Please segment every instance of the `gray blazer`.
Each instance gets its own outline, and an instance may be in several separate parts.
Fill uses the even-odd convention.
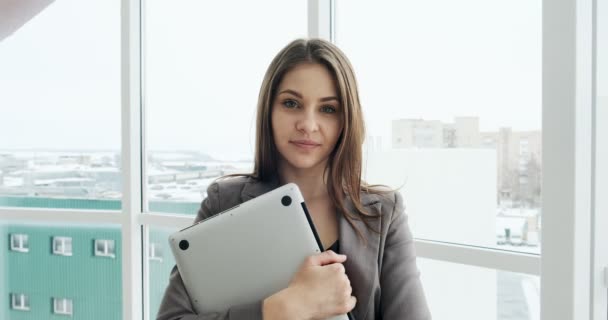
[[[357,299],[357,303],[352,313],[356,320],[398,320],[426,320],[431,318],[417,268],[412,236],[408,226],[401,195],[395,191],[387,196],[363,193],[361,197],[362,204],[368,211],[381,214],[381,218],[370,220],[374,228],[381,231],[381,235],[368,230],[362,221],[353,221],[368,240],[367,246],[358,238],[356,232],[343,217],[340,217],[339,228],[340,253],[348,256],[344,264],[346,273],[350,280],[354,295]],[[234,320],[247,319],[262,320],[262,301],[244,305],[237,305],[222,313],[207,313],[196,315],[177,268],[174,267],[157,316],[157,320],[195,320],[227,319]],[[277,182],[265,183],[247,177],[240,177],[223,180],[210,185],[207,192],[208,196],[202,203],[195,222],[202,220],[274,189],[279,186]],[[348,209],[353,210],[353,202],[347,197],[346,205]]]

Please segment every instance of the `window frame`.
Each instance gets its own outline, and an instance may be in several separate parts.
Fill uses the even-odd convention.
[[[158,243],[150,242],[148,244],[149,251],[148,249],[149,256],[148,254],[148,260],[162,262],[163,260],[162,250],[159,248],[162,248]],[[162,253],[158,256],[157,253]]]
[[[606,99],[603,103],[608,103],[608,95],[600,96],[606,91],[599,91],[600,83],[607,83],[608,77],[608,61],[606,49],[608,42],[608,3],[595,0],[592,5],[593,9],[593,51],[592,55],[593,73],[592,87],[593,113],[592,117],[593,147],[592,167],[594,171],[592,189],[594,215],[592,217],[592,224],[593,228],[592,243],[593,248],[592,255],[591,272],[594,279],[591,292],[593,298],[592,307],[592,319],[608,319],[608,309],[606,305],[608,301],[608,235],[605,231],[608,224],[608,200],[600,191],[608,189],[608,139],[608,111],[606,105],[600,106],[600,99]]]
[[[608,242],[599,225],[608,223],[606,214],[599,214],[607,205],[592,184],[606,186],[606,175],[594,179],[594,174],[599,171],[606,172],[606,162],[591,161],[596,151],[596,127],[608,125],[608,119],[602,118],[602,124],[592,123],[591,114],[596,115],[595,102],[591,96],[596,85],[592,78],[596,59],[595,28],[597,21],[597,0],[569,0],[559,1],[543,0],[543,151],[543,211],[550,207],[558,213],[543,218],[543,256],[419,239],[413,239],[419,257],[541,276],[541,320],[580,319],[605,320],[607,306],[605,276],[607,262]],[[121,149],[123,189],[122,208],[120,212],[70,209],[0,208],[0,220],[21,222],[76,223],[94,224],[98,223],[117,224],[121,226],[121,240],[114,246],[120,245],[122,262],[123,319],[153,319],[148,313],[148,263],[142,263],[142,255],[148,252],[149,228],[167,227],[184,228],[192,223],[192,216],[172,215],[150,212],[147,206],[146,151],[144,88],[142,84],[142,2],[135,0],[121,0],[121,83],[122,89],[121,106],[122,110]],[[308,0],[309,36],[324,38],[335,42],[335,13],[337,0]],[[593,197],[585,197],[585,191],[595,192]],[[562,295],[564,283],[568,285],[567,293]],[[583,294],[575,298],[575,292]]]
[[[52,298],[53,308],[53,314],[59,315],[72,316],[73,316],[73,301],[72,299],[64,298],[60,298],[54,297]],[[58,302],[62,302],[59,305]],[[57,307],[60,306],[60,308]]]
[[[11,232],[9,242],[10,240],[10,250],[16,252],[24,253],[28,253],[29,251],[29,236],[28,234],[16,233],[12,233]],[[15,240],[17,240],[18,246],[15,246]]]
[[[11,293],[11,308],[12,310],[25,311],[30,311],[29,298],[28,296],[22,293]],[[17,302],[21,302],[18,305]],[[16,298],[19,297],[19,299]]]
[[[594,119],[596,112],[596,81],[595,77],[597,53],[596,39],[597,13],[596,0],[575,0],[559,1],[543,0],[543,122],[542,145],[544,154],[542,162],[543,211],[552,213],[543,217],[541,287],[541,316],[542,320],[555,319],[579,319],[604,320],[608,317],[606,311],[608,304],[604,279],[594,264],[603,256],[608,248],[606,242],[600,242],[597,226],[594,221],[605,221],[606,213],[599,211],[596,206],[598,193],[594,186],[598,169],[605,168],[606,164],[594,163],[597,141]],[[604,287],[600,292],[593,288]]]
[[[94,256],[96,257],[115,258],[116,256],[116,244],[115,240],[111,239],[94,239]],[[103,247],[103,251],[99,251],[98,248],[100,245]],[[111,243],[113,248],[112,252],[110,252],[110,245]]]
[[[73,254],[73,248],[72,237],[60,236],[53,236],[51,246],[52,244],[52,251],[53,255],[66,256],[72,256]],[[66,243],[68,243],[69,241],[69,250],[70,251],[66,250]],[[59,248],[61,248],[61,250],[57,249],[57,248],[56,244],[60,244]]]

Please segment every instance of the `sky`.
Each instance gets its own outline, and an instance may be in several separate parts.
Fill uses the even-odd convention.
[[[511,127],[515,130],[541,130],[541,0],[488,1],[484,0],[385,1],[337,1],[336,32],[337,43],[351,60],[356,73],[369,135],[382,138],[385,148],[390,142],[390,127],[392,119],[417,118],[450,122],[457,116],[479,116],[481,131],[495,131],[501,127]],[[253,149],[255,108],[260,84],[266,68],[276,53],[291,40],[307,34],[307,1],[223,1],[205,2],[192,0],[166,1],[152,0],[145,3],[144,96],[146,111],[146,141],[149,150],[198,150],[222,159],[236,160],[250,157]],[[100,1],[57,0],[11,36],[0,43],[0,148],[85,149],[120,149],[120,0]]]

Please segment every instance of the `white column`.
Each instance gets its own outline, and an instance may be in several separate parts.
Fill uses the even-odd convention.
[[[333,21],[334,11],[334,0],[308,0],[308,36],[311,38],[320,38],[331,41],[335,41],[334,32],[335,29]]]
[[[595,50],[594,54],[595,76],[595,90],[594,113],[595,125],[594,129],[595,137],[594,143],[595,149],[595,162],[594,217],[594,254],[592,275],[595,280],[592,293],[593,301],[592,308],[593,320],[603,320],[608,319],[608,203],[608,190],[608,0],[595,0]]]
[[[138,216],[142,211],[142,193],[141,118],[141,60],[140,11],[140,0],[122,0],[121,21],[121,68],[122,142],[121,148],[123,187],[122,210],[122,271],[123,319],[136,320],[142,319],[142,229],[138,222]]]
[[[543,178],[541,284],[541,316],[542,320],[590,319],[590,314],[592,278],[590,274],[592,254],[592,179],[593,173],[592,160],[592,130],[593,84],[592,0],[544,0],[543,6]]]

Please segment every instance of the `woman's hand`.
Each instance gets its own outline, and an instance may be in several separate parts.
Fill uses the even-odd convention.
[[[346,256],[337,254],[332,251],[326,251],[320,254],[309,256],[302,264],[287,288],[268,298],[264,303],[264,319],[271,319],[273,314],[282,314],[281,318],[313,320],[324,319],[349,312],[353,309],[356,303],[356,298],[351,296],[352,290],[350,283],[342,263],[346,260]]]

